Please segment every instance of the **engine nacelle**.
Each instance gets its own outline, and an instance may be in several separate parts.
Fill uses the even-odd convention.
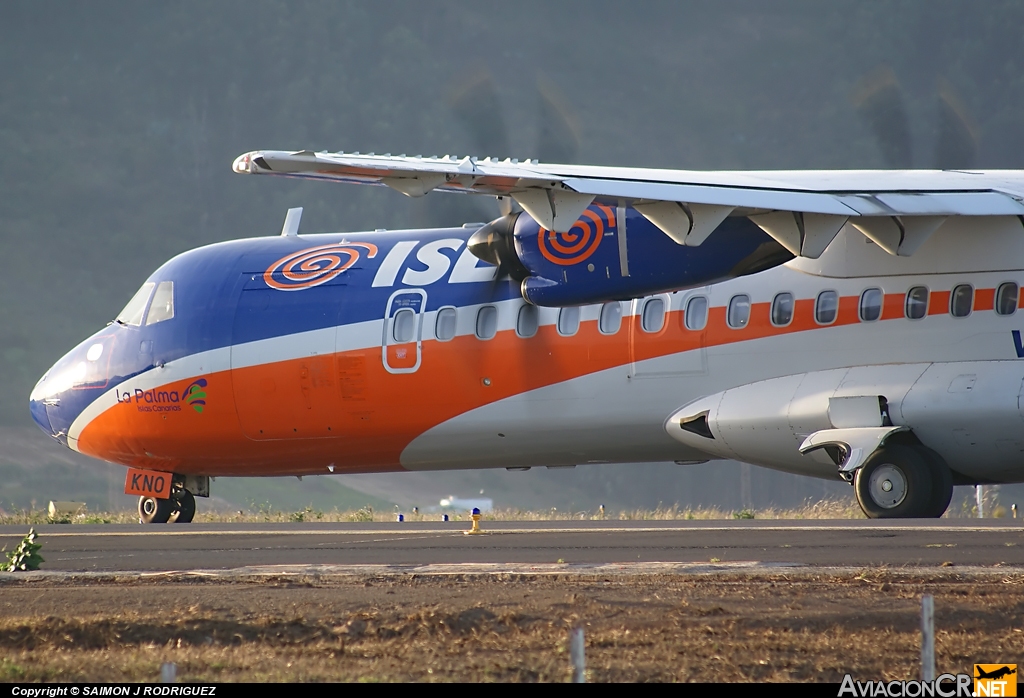
[[[865,462],[886,440],[901,432],[940,454],[954,472],[957,483],[1023,480],[1019,465],[1024,455],[1024,437],[1021,426],[1024,418],[1024,364],[1013,360],[945,363],[862,366],[798,374],[743,385],[699,399],[678,410],[666,422],[667,432],[682,443],[718,457],[735,459],[795,473],[832,478],[847,463],[854,469]]]
[[[523,298],[536,305],[558,307],[634,298],[660,292],[704,285],[764,270],[792,259],[792,254],[745,217],[727,218],[703,244],[696,246],[678,245],[634,209],[592,204],[567,233],[557,233],[543,228],[526,213],[514,214],[495,221],[480,229],[470,241],[470,249],[480,258],[500,266],[503,272],[520,281]]]

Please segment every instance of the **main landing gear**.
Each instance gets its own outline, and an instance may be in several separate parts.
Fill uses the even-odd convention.
[[[209,478],[202,476],[179,476],[174,476],[171,496],[165,499],[143,496],[139,498],[138,509],[140,523],[149,524],[174,523],[192,523],[196,512],[196,506],[195,495],[209,497]]]
[[[950,502],[953,490],[952,473],[939,456],[926,447],[901,444],[889,444],[879,450],[857,471],[853,482],[858,502],[868,518],[937,518],[942,516]]]

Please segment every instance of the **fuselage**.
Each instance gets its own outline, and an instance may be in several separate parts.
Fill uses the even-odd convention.
[[[743,385],[789,376],[850,369],[880,376],[876,382],[906,383],[906,405],[919,379],[950,364],[983,384],[990,369],[1000,382],[1014,381],[1004,403],[984,413],[987,426],[1002,435],[1000,445],[942,438],[949,427],[941,420],[908,425],[964,479],[1023,481],[1020,394],[1024,370],[1019,292],[1014,291],[1012,312],[997,297],[1003,284],[1024,284],[1019,221],[1009,219],[962,244],[953,232],[930,241],[913,259],[894,258],[845,230],[820,260],[800,259],[759,273],[707,286],[582,307],[546,308],[524,302],[517,285],[469,253],[466,243],[474,228],[267,237],[214,244],[179,255],[153,273],[141,313],[96,332],[55,364],[31,393],[31,412],[39,425],[71,448],[97,458],[149,470],[208,476],[290,475],[463,468],[554,466],[612,462],[693,461],[731,457],[816,477],[837,477],[834,463],[784,450],[765,455],[709,449],[671,437],[665,422],[675,411],[695,400]],[[923,317],[911,317],[909,291],[923,288]],[[792,295],[789,318],[772,314],[780,293]],[[972,289],[968,312],[954,317],[954,297]],[[171,311],[157,294],[171,287]],[[835,313],[821,312],[834,297]],[[904,418],[895,404],[892,422]],[[961,417],[970,432],[969,409]]]

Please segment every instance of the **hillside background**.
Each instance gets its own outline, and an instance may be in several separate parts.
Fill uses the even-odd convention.
[[[510,135],[508,156],[535,157],[542,127],[538,83],[567,110],[578,142],[578,163],[691,168],[861,168],[886,166],[886,156],[852,103],[861,80],[887,65],[901,88],[911,124],[913,164],[935,165],[939,85],[947,85],[968,118],[977,147],[970,166],[1024,168],[1024,4],[1017,2],[641,2],[578,1],[497,3],[394,0],[309,2],[263,0],[157,3],[107,2],[72,3],[7,0],[0,7],[0,506],[56,498],[55,489],[85,492],[98,505],[131,502],[118,494],[122,469],[79,461],[37,431],[28,417],[27,397],[36,379],[65,351],[113,317],[151,271],[175,253],[213,241],[277,233],[289,206],[303,206],[306,232],[456,224],[493,215],[485,202],[408,201],[390,190],[240,177],[229,171],[234,156],[257,148],[470,154],[475,141],[453,107],[453,96],[482,76],[493,77]],[[508,506],[654,506],[658,504],[788,504],[829,495],[848,496],[850,488],[753,469],[750,493],[741,492],[738,463],[683,468],[669,465],[605,466],[556,472],[462,474],[400,479],[312,479],[282,487],[239,482],[233,504],[285,492],[335,501],[393,502],[428,487],[465,497],[483,489]]]

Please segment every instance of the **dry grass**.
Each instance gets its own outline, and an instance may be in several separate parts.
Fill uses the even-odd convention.
[[[860,680],[915,678],[918,672],[920,596],[926,592],[935,595],[938,671],[969,672],[974,661],[1023,663],[1024,579],[1017,575],[986,577],[932,576],[875,569],[861,574],[672,576],[660,575],[609,578],[510,576],[324,578],[237,583],[163,581],[111,585],[14,583],[4,585],[0,610],[0,681],[154,681],[162,662],[174,662],[184,681],[565,681],[569,679],[568,631],[578,625],[585,629],[588,675],[592,681],[840,681],[847,671]]]
[[[801,507],[786,509],[731,510],[713,507],[681,508],[677,506],[602,512],[598,510],[575,511],[554,509],[537,511],[513,509],[498,509],[485,513],[481,519],[488,521],[659,520],[787,519],[863,519],[864,515],[853,499],[810,502]],[[308,507],[299,511],[287,511],[263,507],[254,511],[229,513],[200,511],[195,517],[195,523],[373,522],[387,522],[396,520],[398,509],[380,511],[371,508],[343,511],[323,511]],[[22,510],[0,516],[0,525],[29,525],[50,523],[86,524],[137,523],[138,517],[134,511],[106,512],[87,512],[54,520],[43,510]],[[442,514],[438,512],[427,513],[401,511],[406,521],[439,521]],[[448,513],[452,520],[469,520],[468,512],[453,511]]]
[[[711,507],[682,508],[678,506],[613,511],[587,510],[539,510],[497,509],[483,514],[482,521],[645,520],[654,521],[758,519],[771,520],[822,520],[865,519],[864,514],[853,497],[805,502],[802,506],[792,508],[730,509]],[[194,520],[198,523],[394,522],[400,512],[406,521],[438,521],[443,514],[439,512],[424,513],[397,509],[377,510],[367,507],[356,510],[321,510],[308,507],[298,511],[286,511],[263,505],[251,511],[223,512],[203,512],[201,506]],[[0,515],[0,525],[31,525],[49,523],[83,524],[138,523],[138,515],[133,511],[103,512],[86,512],[53,520],[45,510],[21,510]],[[976,509],[969,503],[964,503],[958,508],[952,505],[942,518],[976,518]],[[994,505],[989,510],[996,519],[1008,515],[1004,506]],[[451,520],[469,520],[467,511],[448,511]]]

